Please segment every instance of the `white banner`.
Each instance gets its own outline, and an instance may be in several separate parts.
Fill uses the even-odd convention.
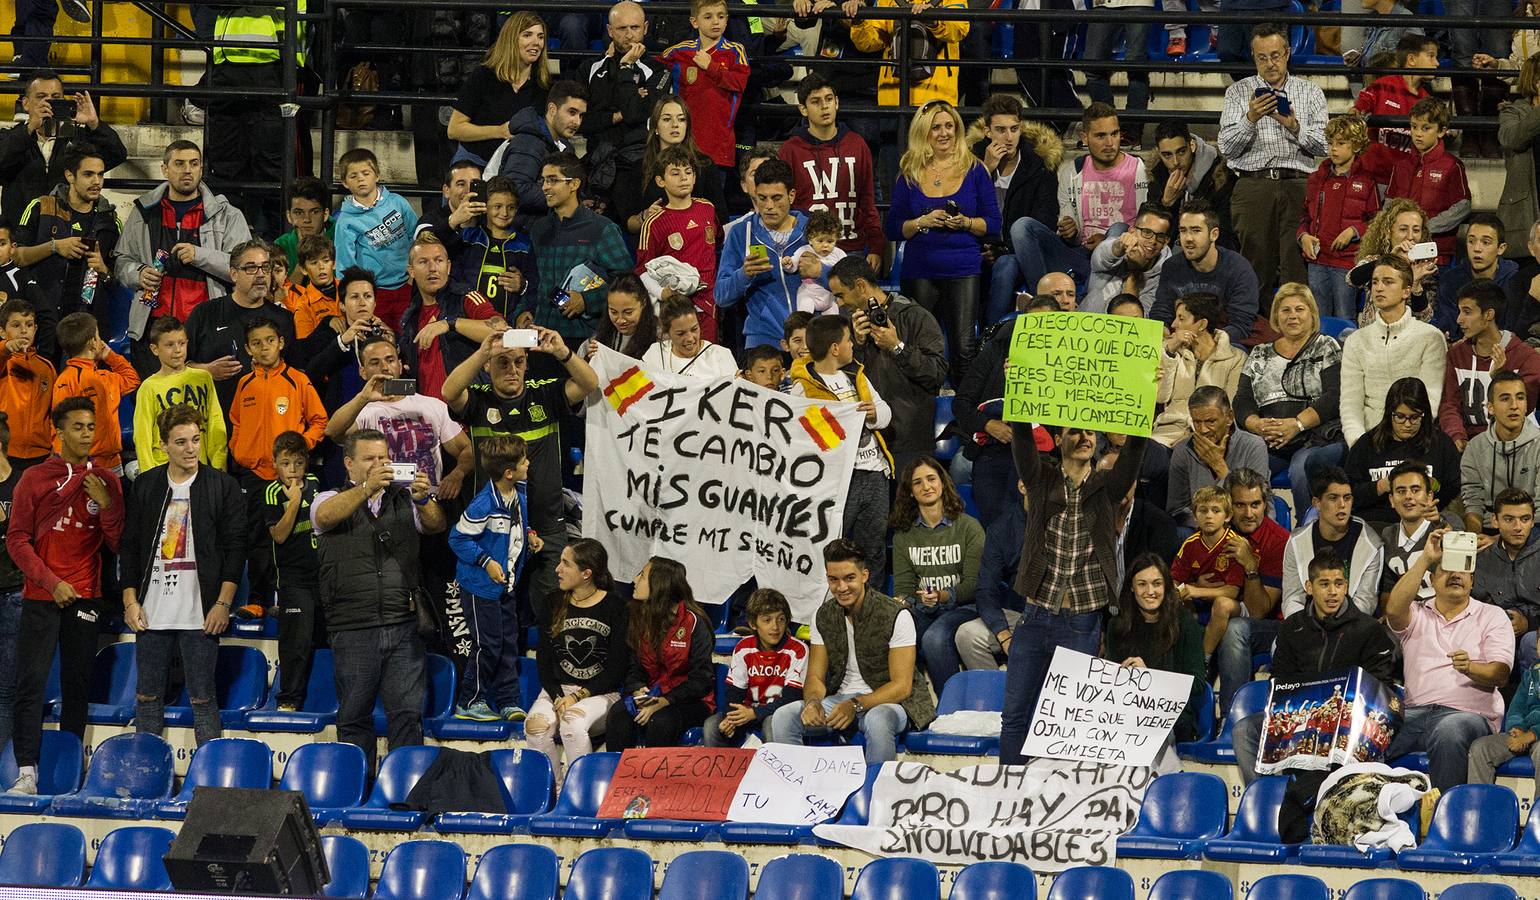
[[[808,622],[826,595],[821,559],[822,546],[841,535],[843,509],[863,419],[854,402],[811,401],[764,389],[740,379],[699,379],[646,368],[639,362],[601,346],[591,362],[599,377],[599,392],[587,409],[582,532],[603,542],[610,555],[610,569],[619,580],[632,580],[652,555],[674,558],[685,564],[697,601],[721,604],[748,578],[787,595],[795,621]]]
[[[1189,699],[1193,681],[1190,675],[1139,667],[1129,667],[1060,646],[1054,653],[1023,750],[1025,756],[1136,766],[1151,766]]]
[[[1055,872],[1080,865],[1114,865],[1116,837],[1133,827],[1152,773],[1148,768],[1067,763],[1038,759],[1025,766],[979,765],[944,774],[916,763],[886,762],[873,787],[868,826],[817,825],[814,834],[877,856],[917,856],[937,863],[963,865],[992,859],[1022,863],[1039,872]]]
[[[809,746],[769,743],[758,749],[741,782],[728,814],[728,821],[745,822],[815,824],[837,816],[848,797],[863,786],[866,769],[863,748],[855,746]]]

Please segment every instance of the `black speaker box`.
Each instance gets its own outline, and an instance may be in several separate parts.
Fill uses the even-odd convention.
[[[174,889],[185,892],[319,896],[330,879],[317,831],[302,794],[298,791],[197,787],[189,804],[186,818],[164,861]]]

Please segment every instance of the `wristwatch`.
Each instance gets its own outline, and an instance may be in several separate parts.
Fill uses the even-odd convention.
[[[892,350],[893,354],[902,354],[906,347],[905,341],[899,340]]]
[[[852,697],[850,701],[853,707],[855,715],[860,716],[864,711],[864,707],[859,698],[860,697]]]

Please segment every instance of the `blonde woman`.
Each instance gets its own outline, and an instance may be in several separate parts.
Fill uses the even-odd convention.
[[[958,384],[974,354],[979,313],[979,273],[982,267],[982,238],[1000,231],[1000,217],[993,180],[987,170],[966,146],[963,123],[955,107],[946,101],[931,101],[920,108],[909,125],[908,148],[900,160],[901,174],[893,190],[885,227],[889,240],[907,240],[901,284],[902,292],[934,315],[946,332],[953,384]]]
[[[483,166],[501,143],[511,137],[509,125],[515,113],[528,106],[544,112],[546,92],[550,85],[545,24],[535,13],[519,12],[509,17],[482,62],[469,76],[453,106],[447,129],[448,138],[459,142],[454,160],[470,159]]]
[[[1437,295],[1436,258],[1412,263],[1410,256],[1411,247],[1431,240],[1426,213],[1410,198],[1398,198],[1388,201],[1364,231],[1349,279],[1355,287],[1367,290],[1373,270],[1373,265],[1365,265],[1383,256],[1396,255],[1410,265],[1413,277],[1409,307],[1420,320],[1429,321],[1434,314],[1433,302]],[[1377,315],[1372,303],[1363,303],[1358,318],[1359,328],[1369,324]]]

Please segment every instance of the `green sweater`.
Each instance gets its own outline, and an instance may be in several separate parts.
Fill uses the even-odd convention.
[[[1159,656],[1152,652],[1156,637],[1154,627],[1137,614],[1134,625],[1129,634],[1121,639],[1109,628],[1106,633],[1104,658],[1119,663],[1131,657],[1141,657],[1148,668],[1195,676],[1189,701],[1173,729],[1177,742],[1195,740],[1198,708],[1203,699],[1206,676],[1206,663],[1203,648],[1203,628],[1192,613],[1184,608],[1180,613],[1180,627],[1175,645]]]
[[[896,532],[893,537],[894,597],[914,600],[920,590],[947,589],[951,594],[937,609],[971,604],[975,589],[986,535],[980,523],[964,513],[951,521],[944,520],[934,528],[929,528],[920,520],[906,530]]]

